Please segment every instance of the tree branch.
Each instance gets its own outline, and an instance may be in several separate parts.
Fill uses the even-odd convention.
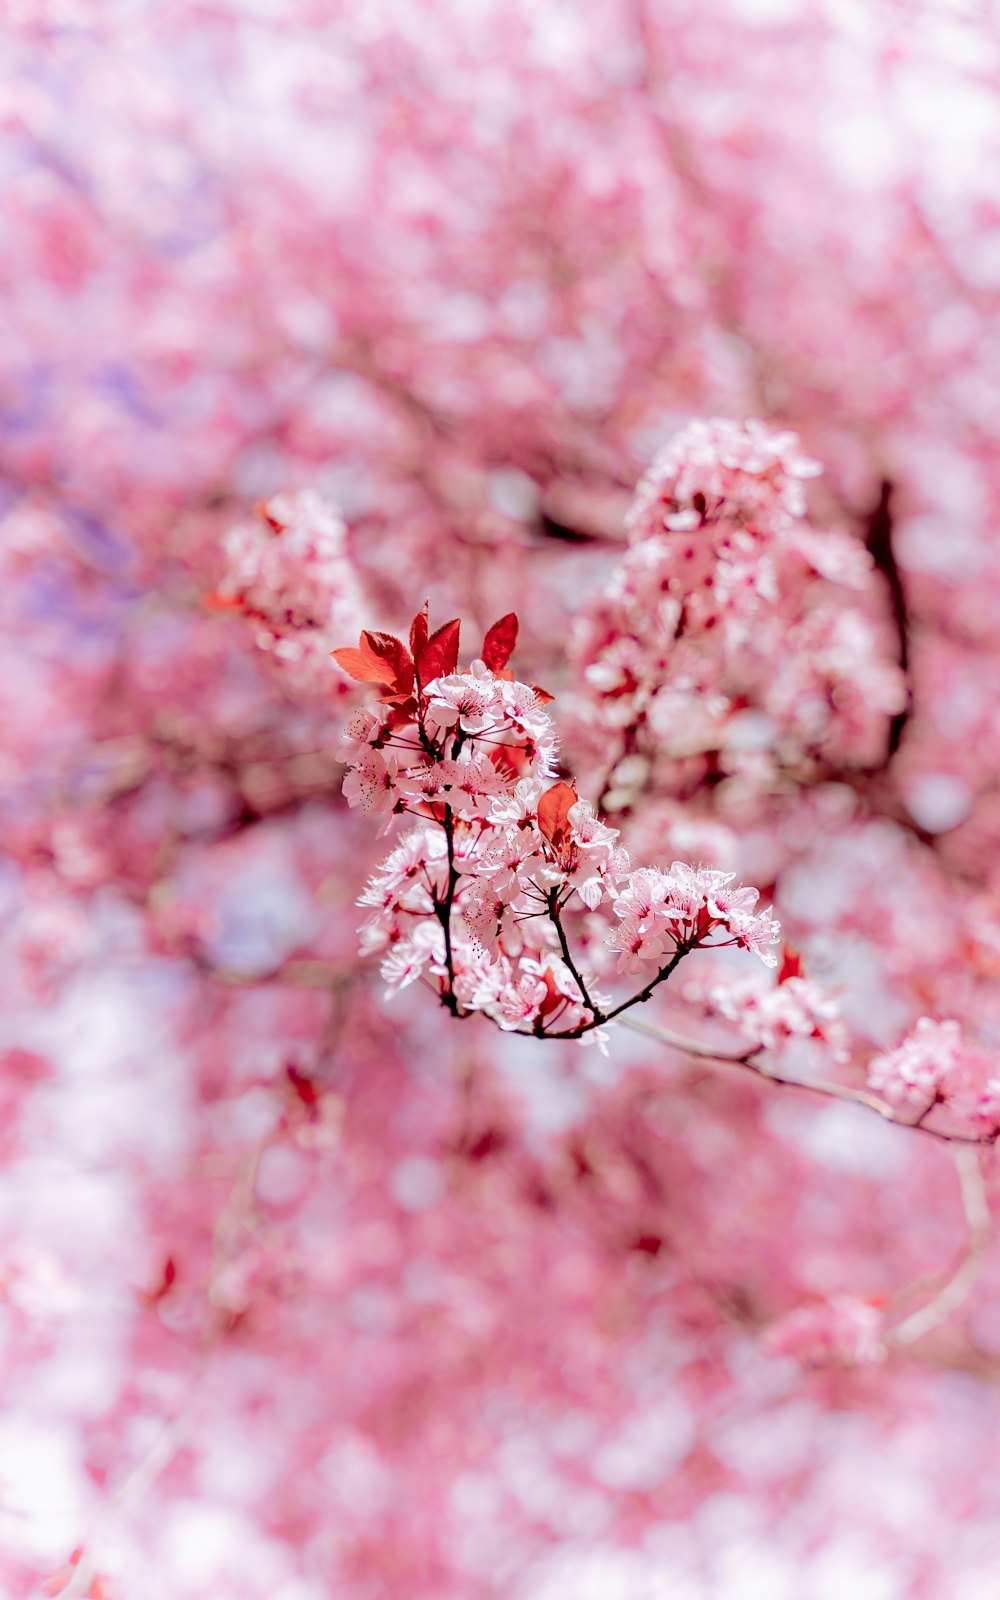
[[[899,1118],[891,1104],[866,1091],[823,1079],[807,1080],[787,1076],[758,1063],[756,1058],[764,1053],[764,1046],[756,1046],[740,1054],[727,1054],[700,1042],[688,1039],[672,1031],[628,1017],[621,1023],[624,1027],[643,1034],[682,1052],[716,1064],[745,1068],[765,1082],[859,1105],[874,1112],[890,1123],[956,1146],[993,1146],[1000,1135],[1000,1129],[981,1135],[968,1135],[932,1127],[920,1119],[909,1122]]]
[[[443,929],[445,946],[445,959],[448,981],[448,989],[440,994],[441,1001],[454,1017],[460,1014],[454,990],[455,978],[451,928],[451,914],[459,876],[455,863],[454,838],[454,817],[451,807],[446,805],[443,825],[447,844],[448,882],[444,901],[435,901],[436,913]]]
[[[548,894],[549,916],[556,929],[564,962],[578,986],[584,1003],[597,1021],[603,1020],[603,1015],[590,997],[585,983],[576,965],[569,947],[568,940],[561,919],[558,898],[558,888],[552,888]]]
[[[967,1148],[953,1151],[968,1230],[966,1251],[952,1275],[929,1302],[891,1329],[887,1335],[887,1343],[893,1347],[908,1345],[945,1321],[970,1294],[990,1247],[992,1236],[992,1224],[978,1152]]]
[[[189,1425],[189,1418],[184,1414],[166,1425],[149,1451],[112,1495],[98,1508],[85,1543],[67,1584],[59,1592],[63,1600],[81,1600],[91,1591],[91,1583],[97,1574],[96,1559],[101,1539],[120,1517],[138,1503],[170,1464],[183,1444]]]
[[[897,752],[912,709],[909,681],[909,624],[905,593],[892,542],[893,522],[891,506],[893,488],[889,480],[883,479],[880,485],[878,502],[867,517],[866,544],[876,567],[885,578],[889,591],[892,618],[896,634],[898,664],[907,682],[907,703],[889,722],[886,762]]]

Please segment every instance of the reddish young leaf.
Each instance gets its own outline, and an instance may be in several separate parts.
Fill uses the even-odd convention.
[[[404,645],[392,635],[376,631],[364,630],[360,636],[358,648],[346,647],[331,652],[332,657],[345,672],[356,681],[381,684],[384,690],[390,690],[389,698],[398,698],[411,695],[413,687],[413,662]]]
[[[496,672],[506,666],[515,647],[518,631],[518,620],[516,614],[512,612],[502,617],[487,630],[483,643],[482,658],[488,668]]]
[[[315,1081],[300,1071],[296,1065],[288,1064],[285,1070],[288,1083],[304,1110],[308,1113],[310,1120],[314,1120],[317,1113],[319,1102],[319,1094]]]
[[[211,591],[203,596],[202,602],[206,609],[219,612],[238,611],[243,608],[243,602],[239,597],[223,594],[217,591]]]
[[[512,782],[524,774],[530,761],[525,746],[496,746],[486,757],[494,767],[507,781]]]
[[[362,653],[370,654],[373,661],[384,662],[391,668],[391,676],[386,680],[392,687],[395,693],[404,695],[413,692],[414,664],[409,652],[400,640],[389,634],[379,631],[363,630],[359,643]]]
[[[562,1005],[566,998],[557,987],[550,971],[546,969],[541,975],[547,991],[539,1009],[540,1017],[545,1018]]]
[[[388,662],[382,661],[359,649],[352,647],[344,647],[331,652],[332,657],[342,669],[355,681],[365,683],[379,683],[389,686],[394,680],[394,674]]]
[[[284,529],[285,525],[270,512],[268,502],[264,500],[257,501],[253,508],[255,514],[269,525],[274,534],[280,534]]]
[[[431,635],[418,659],[417,666],[422,686],[435,678],[454,673],[458,665],[460,619],[453,619],[440,627]]]
[[[555,697],[553,695],[536,684],[530,685],[537,698],[540,705],[546,705],[552,703]]]
[[[560,781],[542,795],[538,807],[538,826],[544,837],[558,850],[561,846],[568,832],[567,816],[570,809],[579,799],[577,792],[568,784]]]
[[[146,1309],[154,1309],[169,1293],[177,1279],[177,1267],[173,1256],[167,1256],[164,1263],[159,1282],[139,1296],[140,1301]]]
[[[779,986],[791,978],[800,977],[804,968],[801,953],[785,942],[782,947],[782,960],[777,980]]]
[[[429,603],[426,599],[422,607],[415,616],[411,624],[409,638],[410,650],[418,670],[422,653],[428,641],[429,625]]]

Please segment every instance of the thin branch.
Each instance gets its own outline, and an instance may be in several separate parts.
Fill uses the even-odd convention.
[[[189,1424],[187,1415],[182,1415],[166,1425],[149,1451],[108,1499],[98,1508],[79,1558],[66,1585],[59,1591],[63,1600],[83,1600],[97,1574],[96,1565],[99,1542],[111,1526],[140,1501],[175,1457],[184,1440]]]
[[[992,1236],[992,1224],[978,1152],[967,1148],[953,1151],[968,1230],[967,1248],[955,1271],[937,1294],[925,1305],[898,1324],[887,1334],[887,1343],[894,1347],[910,1344],[945,1321],[969,1296],[990,1248]]]
[[[907,704],[890,718],[887,745],[887,762],[898,751],[912,708],[912,692],[909,680],[909,623],[905,593],[893,546],[892,485],[887,479],[880,483],[879,500],[867,517],[866,545],[876,567],[885,578],[889,591],[892,619],[896,635],[898,664],[907,682]]]
[[[609,542],[599,534],[570,526],[551,515],[543,507],[538,514],[537,528],[543,536],[574,545],[601,544]]]
[[[353,979],[353,972],[319,959],[292,959],[267,972],[246,974],[215,965],[202,951],[187,952],[196,968],[214,981],[232,987],[251,988],[266,983],[293,987],[326,989],[345,985]]]
[[[603,1020],[603,1015],[590,997],[585,983],[576,965],[569,947],[568,940],[562,923],[558,898],[558,888],[553,888],[548,894],[548,914],[557,932],[564,962],[578,986],[584,1003],[597,1021]]]
[[[656,988],[670,977],[682,958],[689,953],[688,945],[680,945],[670,960],[641,991],[621,1002],[609,1012],[598,1014],[591,1021],[558,1033],[542,1033],[533,1036],[557,1040],[574,1040],[602,1025],[617,1018],[635,1005],[647,1003]],[[512,1030],[520,1033],[527,1030]]]
[[[622,1023],[623,1027],[645,1035],[678,1050],[696,1057],[729,1064],[747,1064],[762,1047],[756,1047],[736,1055],[727,1055],[700,1041],[693,1040],[664,1027],[653,1025],[636,1018],[627,1018]]]
[[[443,901],[435,901],[436,913],[443,929],[445,946],[445,960],[449,985],[440,997],[442,1002],[454,1017],[459,1015],[458,1002],[455,995],[455,977],[451,927],[451,914],[459,877],[455,862],[454,835],[454,815],[450,806],[446,805],[443,825],[447,843],[448,881],[446,893]]]
[[[920,1119],[908,1122],[898,1117],[891,1104],[866,1091],[823,1079],[805,1080],[785,1075],[759,1063],[756,1058],[763,1053],[764,1046],[757,1046],[739,1054],[726,1054],[700,1042],[688,1039],[669,1030],[630,1018],[623,1020],[622,1026],[644,1034],[687,1054],[719,1064],[744,1068],[765,1082],[859,1105],[874,1112],[889,1123],[953,1145],[992,1147],[997,1141],[999,1130],[980,1135],[968,1135],[932,1127]]]

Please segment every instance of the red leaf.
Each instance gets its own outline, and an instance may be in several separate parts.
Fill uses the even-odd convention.
[[[160,1283],[153,1292],[157,1301],[164,1298],[170,1291],[177,1279],[177,1268],[175,1260],[171,1255],[165,1259]]]
[[[785,943],[782,948],[782,961],[777,980],[778,986],[792,978],[796,978],[802,976],[803,962],[800,953],[791,946]]]
[[[410,628],[409,640],[411,653],[418,670],[422,653],[428,641],[429,624],[428,619],[429,603],[426,599],[424,604],[414,618]]]
[[[496,672],[506,666],[514,649],[518,633],[518,620],[516,614],[512,612],[502,617],[487,630],[483,643],[482,658],[487,667]]]
[[[405,695],[413,692],[414,664],[409,652],[401,642],[392,635],[378,631],[363,630],[359,643],[362,653],[370,655],[373,662],[385,663],[391,670],[391,674],[385,681],[390,684],[397,694]]]
[[[538,826],[544,836],[558,851],[568,831],[567,815],[570,809],[579,799],[577,792],[566,782],[559,782],[543,794],[538,804]]]
[[[212,591],[203,596],[203,605],[210,610],[220,612],[239,610],[243,609],[243,601],[235,595],[226,595],[217,591]]]
[[[500,774],[509,780],[515,780],[524,773],[530,759],[524,747],[515,745],[496,747],[487,757]]]
[[[331,652],[332,657],[342,669],[355,681],[364,683],[373,682],[387,685],[392,683],[394,675],[388,663],[377,659],[359,649],[352,647],[345,647]]]
[[[274,534],[279,534],[284,530],[285,524],[271,513],[268,500],[259,500],[253,507],[254,513],[269,525]]]
[[[550,971],[546,969],[541,975],[547,992],[539,1008],[539,1015],[543,1018],[549,1015],[563,1003],[565,997],[557,987]]]
[[[319,1101],[319,1094],[315,1082],[293,1064],[288,1064],[285,1069],[287,1081],[297,1097],[305,1111],[309,1114],[311,1119],[315,1117]]]
[[[377,683],[391,691],[390,698],[398,698],[410,695],[413,689],[413,662],[404,645],[392,635],[375,631],[364,630],[360,636],[358,648],[346,647],[331,652],[332,657],[349,676],[359,682]]]
[[[151,1288],[139,1294],[140,1303],[147,1309],[152,1310],[169,1294],[177,1279],[177,1267],[173,1256],[166,1256],[159,1281]]]
[[[454,673],[458,665],[460,619],[453,619],[440,627],[431,635],[419,657],[417,665],[421,684],[425,684],[436,678]]]
[[[552,703],[555,697],[547,691],[536,684],[531,686],[540,704],[544,705]]]

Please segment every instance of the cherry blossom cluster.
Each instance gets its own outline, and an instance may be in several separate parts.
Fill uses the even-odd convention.
[[[380,684],[383,706],[359,710],[348,723],[341,752],[349,765],[343,788],[350,805],[391,818],[405,813],[418,819],[374,873],[359,902],[370,910],[361,932],[365,953],[382,953],[382,975],[395,988],[424,977],[454,1014],[483,1011],[502,1028],[552,1037],[602,1038],[601,1025],[650,994],[692,949],[725,945],[751,951],[773,966],[779,929],[770,912],[757,910],[758,891],[735,884],[732,874],[675,861],[668,870],[633,865],[617,834],[569,784],[555,777],[556,737],[542,691],[514,679],[507,666],[518,628],[512,613],[488,630],[480,657],[458,672],[459,624],[453,621],[429,635],[426,605],[412,623],[409,649],[391,635],[363,631],[358,648],[335,651],[338,664],[358,681]],[[611,967],[644,981],[637,995],[616,1004],[596,987]],[[580,956],[574,957],[566,928],[571,921]]]
[[[685,983],[683,993],[685,1001],[699,1006],[706,1015],[739,1025],[742,1039],[762,1049],[773,1050],[796,1040],[820,1040],[832,1061],[843,1062],[849,1058],[846,1027],[835,995],[815,980],[802,974],[800,957],[786,946],[778,972],[772,976],[754,971],[746,973],[719,972],[695,977]]]
[[[209,598],[214,609],[239,611],[254,623],[256,642],[297,692],[330,691],[329,656],[335,642],[356,615],[362,603],[356,573],[346,548],[344,524],[333,508],[316,492],[306,490],[277,495],[256,507],[256,518],[232,528],[225,538],[226,573],[218,591]]]
[[[596,711],[600,730],[613,734],[617,756],[605,786],[611,810],[628,804],[634,789],[637,753],[690,778],[707,770],[767,787],[783,772],[803,781],[831,763],[865,766],[884,751],[887,720],[905,705],[905,683],[893,656],[894,643],[880,617],[879,580],[868,552],[848,533],[816,530],[805,521],[804,483],[822,469],[800,451],[795,434],[769,432],[762,423],[716,421],[692,423],[663,450],[641,482],[627,521],[631,547],[606,590],[586,611],[575,632],[575,657],[587,689],[587,718]]]
[[[868,1086],[895,1109],[915,1116],[920,1123],[940,1106],[969,1124],[983,1126],[995,1133],[1000,1127],[1000,1078],[996,1073],[995,1059],[986,1051],[968,1042],[960,1023],[954,1019],[938,1020],[922,1017],[897,1048],[874,1057],[868,1067]]]
[[[5,1393],[0,1595],[206,1600],[497,1600],[521,1593],[667,1592],[831,1593],[981,1600],[997,1587],[1000,1252],[984,1251],[971,1304],[945,1286],[946,1325],[905,1356],[891,1324],[937,1290],[970,1241],[947,1137],[995,1137],[984,1109],[997,1068],[932,1023],[900,1049],[899,1019],[959,1018],[965,1041],[1000,1036],[1000,580],[995,151],[1000,141],[993,7],[915,0],[853,5],[405,0],[365,5],[18,2],[5,10],[1,521],[4,1033],[0,1037],[0,1355]],[[772,426],[707,425],[681,437],[634,513],[621,612],[582,660],[611,674],[560,732],[560,763],[517,771],[536,790],[493,877],[459,872],[448,930],[468,975],[560,1031],[553,991],[577,992],[551,917],[473,916],[487,883],[502,904],[553,866],[537,808],[569,772],[638,862],[665,869],[623,950],[606,943],[628,876],[577,893],[558,915],[592,1002],[656,971],[673,857],[745,873],[845,993],[853,1060],[823,1099],[832,1017],[812,982],[728,950],[683,960],[662,998],[708,968],[710,1026],[769,1044],[758,1068],[687,1067],[622,1034],[615,1073],[516,1072],[545,1050],[490,1024],[429,1028],[427,982],[447,989],[446,936],[434,903],[451,889],[444,801],[410,798],[381,842],[398,795],[368,784],[382,818],[333,803],[327,650],[431,588],[464,612],[494,588],[529,624],[517,677],[555,687],[580,594],[624,518],[623,490],[663,418],[714,411],[790,418],[830,476],[810,479]],[[424,830],[398,873],[428,889],[432,915],[405,917],[438,962],[384,1014],[377,961],[407,957],[402,938],[359,963],[352,900],[407,829]],[[885,719],[856,683],[894,666],[904,636],[913,701],[902,747],[869,783],[850,780],[886,743]],[[317,478],[351,512],[350,573],[308,516],[272,500],[257,519],[242,502]],[[897,1352],[867,1372],[803,1378],[759,1363],[747,1337],[803,1303],[782,1335],[809,1364]],[[877,566],[809,518],[867,529]],[[879,1050],[877,1105],[924,1131],[881,1127],[863,1065]],[[207,616],[190,597],[223,581],[232,616]],[[455,819],[450,842],[461,866],[484,824]],[[687,615],[664,614],[662,672],[651,608],[679,593]],[[686,540],[712,555],[697,584],[680,569]],[[732,593],[741,538],[762,581]],[[856,587],[823,569],[840,551],[859,561]],[[239,503],[231,583],[217,560]],[[996,1194],[996,1153],[976,1148],[990,1197]],[[508,778],[475,815],[513,805]],[[398,774],[423,756],[387,743]],[[870,518],[884,477],[892,516]]]
[[[717,519],[786,528],[807,512],[803,483],[823,473],[821,464],[802,453],[797,435],[789,431],[773,432],[757,418],[741,424],[725,419],[694,419],[662,449],[639,485],[626,523],[631,540],[636,541],[659,531],[691,531]]]

